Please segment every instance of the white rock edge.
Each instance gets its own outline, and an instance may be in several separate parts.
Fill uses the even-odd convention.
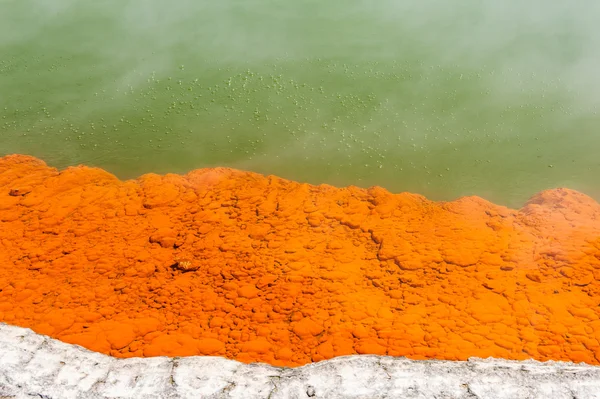
[[[259,363],[247,364],[218,357],[199,356],[179,358],[164,357],[120,359],[93,352],[79,346],[67,344],[35,333],[31,330],[0,323],[0,399],[15,398],[69,399],[120,398],[271,398],[445,398],[513,398],[577,399],[600,398],[600,367],[563,362],[512,361],[492,358],[486,359],[472,358],[467,361],[417,361],[386,356],[365,355],[340,357],[295,368],[282,368]]]

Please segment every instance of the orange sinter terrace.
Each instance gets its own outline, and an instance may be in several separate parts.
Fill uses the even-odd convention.
[[[434,202],[413,193],[392,194],[381,188],[340,188],[302,184],[271,176],[223,168],[195,170],[183,176],[150,174],[125,182],[100,169],[79,166],[60,171],[31,156],[12,155],[0,158],[0,322],[30,328],[39,333],[116,357],[213,355],[248,362],[262,362],[283,366],[297,366],[338,356],[356,354],[377,354],[422,359],[463,360],[473,356],[513,359],[564,360],[600,365],[600,205],[588,196],[568,189],[547,190],[534,196],[521,210],[514,210],[471,196],[448,202]]]

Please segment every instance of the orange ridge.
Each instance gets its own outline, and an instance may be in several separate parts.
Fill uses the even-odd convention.
[[[568,189],[555,189],[538,193],[519,211],[496,205],[477,197],[465,197],[452,202],[435,202],[411,193],[392,194],[381,188],[316,186],[224,168],[195,170],[183,176],[147,174],[135,180],[123,181],[100,169],[79,166],[60,171],[31,156],[13,155],[0,158],[0,320],[116,357],[215,355],[247,362],[264,362],[281,366],[295,366],[349,354],[378,354],[423,359],[464,360],[471,356],[513,359],[562,360],[599,364],[600,205],[588,196]]]

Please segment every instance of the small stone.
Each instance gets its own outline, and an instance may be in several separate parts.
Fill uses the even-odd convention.
[[[184,259],[178,259],[172,267],[183,272],[186,272],[195,271],[199,269],[199,265],[195,263],[188,259],[182,258]]]

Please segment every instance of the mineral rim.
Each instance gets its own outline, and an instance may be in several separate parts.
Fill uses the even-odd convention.
[[[413,193],[392,194],[382,188],[315,186],[228,168],[199,169],[182,176],[149,174],[124,182],[101,169],[79,166],[60,171],[31,156],[13,155],[0,158],[0,321],[116,357],[215,355],[244,362],[263,362],[278,366],[296,366],[344,355],[363,354],[405,356],[411,359],[465,360],[469,357],[574,361],[600,365],[600,204],[584,194],[566,188],[539,192],[518,211],[495,205],[478,197],[464,197],[452,202],[435,202]]]

